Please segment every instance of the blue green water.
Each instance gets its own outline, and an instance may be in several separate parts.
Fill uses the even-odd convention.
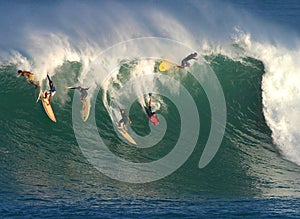
[[[299,135],[297,131],[299,126],[299,74],[298,67],[299,13],[300,3],[296,1],[246,1],[204,2],[184,1],[140,2],[136,1],[104,2],[61,1],[57,2],[17,1],[3,4],[0,26],[3,30],[0,45],[1,63],[0,72],[1,76],[0,155],[1,170],[0,179],[0,218],[236,218],[267,218],[274,217],[298,218],[300,214]],[[92,133],[91,122],[95,117],[96,131],[111,153],[127,161],[135,163],[151,163],[172,152],[180,134],[184,133],[182,147],[187,149],[192,140],[196,143],[186,161],[165,177],[145,183],[128,183],[137,175],[142,181],[151,171],[142,173],[119,166],[106,156]],[[32,70],[41,82],[43,89],[47,89],[46,72],[50,73],[57,88],[52,104],[58,123],[52,122],[47,116],[40,102],[35,103],[33,86],[21,77],[17,77],[17,69]],[[208,83],[208,73],[214,74],[220,83],[226,104],[226,125],[211,114],[218,104],[211,103],[204,83]],[[214,122],[225,131],[220,146],[212,160],[203,168],[198,167],[200,158],[203,154]],[[165,59],[179,62],[183,56],[196,50],[202,55],[198,61],[191,61],[192,67],[186,70],[174,69],[161,73],[157,70],[159,59]],[[125,107],[133,123],[128,132],[138,141],[138,148],[131,145],[116,132],[114,122],[120,118],[117,105]],[[89,87],[92,107],[89,120],[85,123],[80,120],[79,92],[63,87],[75,85]],[[154,44],[146,44],[133,40],[140,37],[152,37],[172,39],[185,45],[178,50],[163,51],[161,57],[149,57],[162,49]],[[191,125],[196,118],[186,96],[177,102],[172,100],[184,92],[169,79],[169,84],[163,80],[164,75],[172,78],[186,89],[194,102],[199,120],[199,130]],[[150,125],[141,105],[148,103],[147,94],[153,90],[153,107],[162,123],[158,126]],[[125,178],[121,181],[108,176],[86,155],[93,156],[99,162],[103,161],[105,170],[111,168]],[[185,107],[191,129],[186,132],[181,128],[184,124],[181,106]],[[183,148],[182,154],[175,153],[172,165],[186,152]],[[82,147],[79,140],[81,136],[91,147]],[[132,39],[134,47],[121,43]],[[164,163],[160,169],[169,168],[172,164]],[[133,95],[134,100],[130,107],[126,105]],[[188,138],[196,130],[197,138],[193,139]],[[152,146],[150,141],[162,137]],[[32,10],[32,17],[23,16]],[[126,83],[137,78],[133,85]],[[209,72],[200,66],[209,66]],[[145,54],[136,57],[140,51]],[[200,76],[200,83],[195,76]],[[16,16],[7,17],[10,13]],[[17,23],[19,28],[13,28]]]

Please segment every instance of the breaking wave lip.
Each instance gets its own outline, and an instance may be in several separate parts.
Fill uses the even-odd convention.
[[[272,43],[268,41],[263,42],[254,40],[251,34],[239,31],[236,39],[237,43],[245,49],[245,53],[263,62],[265,68],[265,72],[262,79],[262,95],[263,111],[266,121],[272,132],[272,137],[273,141],[283,156],[288,160],[300,166],[300,136],[299,132],[300,126],[300,90],[299,86],[300,80],[299,74],[300,64],[298,60],[300,53],[300,49],[296,47],[292,49],[283,43]]]

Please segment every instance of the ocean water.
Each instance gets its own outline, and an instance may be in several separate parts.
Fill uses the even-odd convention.
[[[300,135],[299,40],[300,2],[295,0],[281,1],[216,1],[131,1],[14,1],[1,3],[0,36],[1,75],[0,156],[0,218],[279,218],[300,218]],[[17,77],[17,69],[31,70],[44,90],[48,89],[46,75],[47,71],[58,89],[51,104],[58,122],[52,122],[47,116],[40,101],[36,103],[34,87],[23,77]],[[66,85],[89,87],[90,115],[86,123],[81,120],[81,105],[78,91],[66,89]],[[138,145],[132,145],[120,135],[115,123],[121,119],[118,107],[124,108],[134,124],[127,126],[128,132],[136,141]],[[149,102],[148,92],[153,92],[153,109],[157,114],[161,124],[155,126],[149,122],[143,108]],[[185,56],[195,51],[199,53],[198,60],[192,60],[190,68],[183,69],[175,68]],[[171,67],[165,72],[159,72],[159,62],[167,59]]]

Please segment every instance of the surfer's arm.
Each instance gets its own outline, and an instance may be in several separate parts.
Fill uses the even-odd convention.
[[[132,122],[130,118],[128,116],[128,120],[131,125],[132,123]]]
[[[52,82],[50,77],[47,72],[47,77],[50,83],[51,82]]]
[[[68,89],[78,89],[78,87],[71,87]]]

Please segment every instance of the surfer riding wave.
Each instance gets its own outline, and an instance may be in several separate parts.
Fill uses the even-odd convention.
[[[53,83],[53,82],[47,72],[47,76],[49,83],[49,85],[50,89],[44,93],[44,98],[47,98],[49,94],[49,101],[48,105],[49,105],[51,101],[53,96],[55,95],[56,91],[56,89]]]

